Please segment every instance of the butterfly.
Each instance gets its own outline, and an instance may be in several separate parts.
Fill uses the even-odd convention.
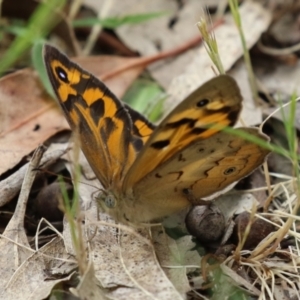
[[[43,54],[47,73],[60,104],[72,130],[78,132],[81,148],[95,174],[104,188],[98,198],[98,204],[118,222],[138,224],[156,220],[179,211],[192,205],[203,203],[207,197],[224,189],[250,173],[263,163],[269,151],[235,134],[220,130],[225,127],[234,125],[238,119],[242,104],[242,96],[234,79],[227,75],[220,75],[203,84],[185,99],[163,119],[159,125],[155,126],[142,115],[119,100],[100,80],[71,61],[57,49],[49,45],[44,45]],[[238,128],[242,131],[268,142],[268,137],[261,133],[255,128]]]

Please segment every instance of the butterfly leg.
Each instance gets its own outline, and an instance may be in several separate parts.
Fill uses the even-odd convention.
[[[192,191],[192,189],[186,188],[185,187],[182,191],[182,192],[190,203],[194,206],[199,205],[206,205],[206,206],[211,204],[211,202],[210,201],[206,201],[195,197]]]

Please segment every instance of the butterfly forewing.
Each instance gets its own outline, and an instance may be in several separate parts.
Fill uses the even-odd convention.
[[[48,75],[71,128],[78,133],[80,139],[81,147],[96,175],[106,188],[114,183],[121,181],[124,176],[136,157],[137,152],[141,149],[144,143],[154,128],[150,122],[146,122],[144,117],[132,110],[133,118],[130,117],[128,110],[108,89],[102,82],[86,71],[82,69],[53,47],[46,45],[44,48],[44,59]],[[143,127],[139,124],[145,120]]]
[[[194,141],[206,139],[220,131],[222,127],[234,125],[238,118],[241,108],[241,103],[242,99],[239,88],[236,83],[230,76],[225,75],[221,75],[207,82],[191,94],[170,113],[159,125],[153,133],[134,163],[125,179],[124,186],[124,190],[132,186],[153,170],[155,169],[174,155]]]

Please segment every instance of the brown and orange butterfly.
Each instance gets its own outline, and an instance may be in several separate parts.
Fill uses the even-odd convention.
[[[81,68],[52,46],[44,45],[44,60],[49,78],[71,128],[79,133],[81,147],[90,165],[104,188],[99,199],[100,206],[118,221],[136,223],[148,222],[179,211],[193,204],[202,203],[204,198],[222,190],[251,172],[262,163],[269,151],[237,135],[221,131],[221,127],[232,126],[237,121],[241,108],[242,97],[234,79],[226,75],[221,75],[205,83],[186,98],[155,127],[143,116],[119,100],[100,80]],[[254,128],[242,128],[240,130],[264,140],[269,139]]]

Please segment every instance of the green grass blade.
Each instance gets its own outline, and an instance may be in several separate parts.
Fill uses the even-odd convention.
[[[123,25],[128,24],[136,24],[144,22],[161,16],[166,14],[166,12],[155,12],[153,13],[143,14],[129,15],[121,17],[114,17],[102,19],[96,18],[86,18],[78,20],[73,21],[73,23],[72,23],[74,27],[85,26],[91,27],[97,24],[101,25],[102,27],[110,29],[114,29]]]
[[[163,110],[162,104],[163,104],[162,96],[163,92],[162,88],[155,82],[145,79],[137,79],[132,85],[123,97],[123,101],[129,104],[133,108],[141,113],[145,115],[152,121],[157,121],[162,114]]]
[[[240,35],[242,45],[243,49],[244,58],[247,70],[248,71],[249,81],[251,88],[252,94],[255,100],[257,101],[258,99],[258,95],[257,86],[252,66],[252,64],[249,51],[247,47],[247,45],[244,33],[242,26],[242,22],[240,16],[238,4],[238,0],[229,0],[229,4],[232,15]]]
[[[0,62],[0,74],[2,74],[16,62],[23,54],[26,51],[31,47],[34,42],[38,40],[42,37],[46,35],[57,23],[60,19],[52,12],[58,11],[65,5],[66,1],[64,0],[49,0],[40,4],[32,15],[28,22],[27,26],[22,34],[18,35],[12,43],[10,47],[4,54]]]
[[[54,99],[56,99],[56,97],[49,79],[44,65],[42,54],[42,50],[45,43],[45,40],[41,39],[40,41],[36,41],[33,46],[31,50],[31,57],[32,63],[35,69],[38,73],[40,79],[48,94]]]

